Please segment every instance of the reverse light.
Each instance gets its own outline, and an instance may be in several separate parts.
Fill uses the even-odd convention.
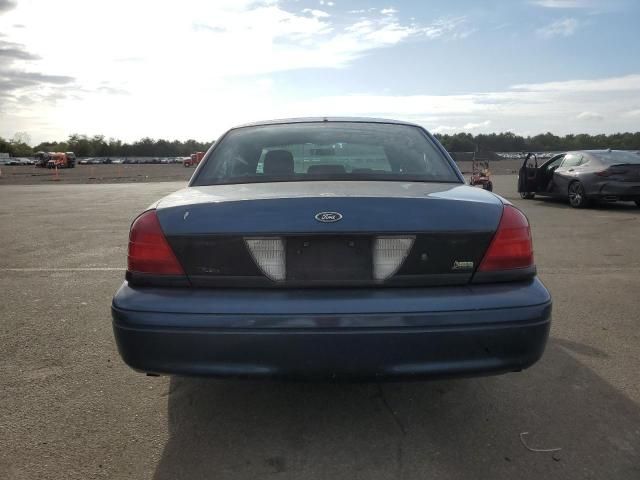
[[[128,272],[166,275],[184,275],[184,271],[175,256],[164,235],[155,210],[148,210],[135,219],[131,227],[129,238],[128,253]]]
[[[286,276],[285,245],[283,239],[278,237],[272,238],[245,238],[246,243],[251,254],[255,262],[266,276],[272,280],[277,281],[285,280]]]
[[[498,228],[479,267],[478,272],[491,272],[525,268],[533,266],[533,248],[529,223],[525,215],[512,205],[505,205]]]
[[[379,280],[384,280],[392,276],[400,267],[406,258],[413,244],[415,237],[376,237],[373,246],[373,271],[374,279]]]

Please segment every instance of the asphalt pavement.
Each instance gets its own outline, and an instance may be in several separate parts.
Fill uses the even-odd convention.
[[[287,479],[636,479],[640,476],[640,210],[632,204],[619,204],[578,211],[559,201],[520,199],[515,192],[515,176],[495,176],[495,190],[525,210],[532,224],[538,273],[555,298],[551,338],[543,359],[527,371],[493,377],[423,382],[333,384],[148,377],[128,369],[119,358],[113,341],[109,308],[111,297],[124,278],[128,226],[137,213],[162,195],[183,186],[184,182],[136,184],[1,186],[0,199],[0,478],[5,479],[180,479],[248,479],[269,477]]]

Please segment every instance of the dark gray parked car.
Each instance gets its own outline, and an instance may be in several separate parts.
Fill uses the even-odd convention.
[[[535,154],[528,154],[519,172],[518,189],[522,198],[530,199],[536,195],[567,198],[573,208],[584,208],[594,200],[611,202],[620,201],[633,201],[640,207],[640,156],[631,151],[611,150],[588,150],[563,153],[552,157],[539,166]]]

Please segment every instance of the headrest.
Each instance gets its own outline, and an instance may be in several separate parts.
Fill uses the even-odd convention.
[[[293,155],[288,150],[273,150],[266,153],[264,160],[264,166],[263,170],[265,175],[292,175],[294,172],[294,162]]]

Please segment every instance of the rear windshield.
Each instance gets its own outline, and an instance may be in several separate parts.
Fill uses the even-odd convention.
[[[201,185],[316,180],[388,180],[434,182],[461,182],[449,162],[431,140],[419,128],[405,125],[343,122],[318,122],[247,127],[232,130],[224,136],[201,169],[192,185]]]
[[[613,152],[592,153],[597,158],[603,163],[607,165],[630,164],[640,164],[640,157],[637,153],[624,151],[611,151]]]

